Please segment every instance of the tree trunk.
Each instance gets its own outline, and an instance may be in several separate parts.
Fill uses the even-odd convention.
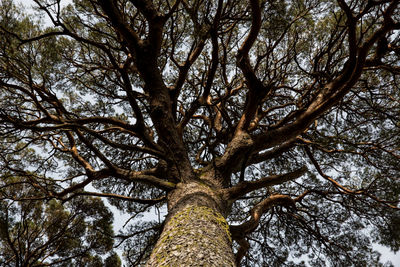
[[[169,213],[161,236],[154,248],[146,266],[156,267],[163,266],[236,266],[234,255],[232,249],[232,242],[227,222],[222,214],[226,214],[227,206],[221,198],[217,191],[213,190],[214,186],[210,186],[205,183],[197,181],[179,185],[168,197],[168,203]]]

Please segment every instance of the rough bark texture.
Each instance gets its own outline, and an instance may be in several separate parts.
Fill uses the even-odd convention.
[[[208,185],[199,181],[186,184],[179,184],[169,197],[169,215],[160,238],[158,241],[146,266],[235,266],[235,260],[232,248],[232,242],[228,225],[224,217],[220,211],[222,201],[217,192]]]

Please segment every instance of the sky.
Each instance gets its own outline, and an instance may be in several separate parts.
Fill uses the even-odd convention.
[[[387,261],[391,261],[395,267],[400,267],[400,251],[395,254],[388,248],[374,243],[374,247],[382,254],[381,258],[381,262],[384,263]],[[114,222],[115,220],[114,229],[117,234],[118,230],[123,228],[126,221],[131,217],[127,214],[123,214],[115,208],[108,205],[111,209],[114,214]],[[35,3],[31,0],[18,0],[14,1],[27,7],[31,7]],[[153,210],[147,214],[148,219],[155,219],[158,217]],[[72,0],[61,0],[61,7],[73,2]],[[50,20],[45,19],[45,23],[50,23]]]

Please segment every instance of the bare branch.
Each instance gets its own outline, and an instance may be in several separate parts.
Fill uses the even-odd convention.
[[[390,204],[394,202],[392,202],[383,200],[367,192],[366,190],[362,189],[356,190],[352,190],[342,185],[338,182],[329,176],[324,173],[316,160],[307,146],[304,147],[306,153],[314,165],[320,175],[331,183],[343,193],[351,195],[363,195],[368,197],[369,198],[373,199],[373,200],[393,209],[400,210],[400,207]],[[396,204],[400,203],[400,200],[395,203]]]
[[[250,214],[251,216],[249,220],[240,225],[230,226],[230,230],[232,234],[233,239],[240,239],[244,237],[249,233],[255,230],[259,224],[262,215],[272,207],[278,205],[292,207],[295,205],[295,201],[288,195],[277,194],[269,197],[260,202],[251,209]]]
[[[132,182],[140,182],[145,184],[149,184],[157,187],[158,188],[168,191],[176,188],[176,184],[173,183],[159,178],[155,176],[147,174],[144,173],[146,172],[140,172],[128,170],[123,169],[115,167],[115,171],[112,172],[112,175],[118,178],[124,179],[124,180]]]
[[[146,204],[153,205],[162,202],[166,200],[165,196],[155,199],[143,199],[125,196],[123,195],[109,193],[93,192],[83,191],[79,191],[77,192],[72,194],[67,198],[62,200],[64,201],[68,201],[77,196],[92,196],[109,198],[122,200],[142,204]]]
[[[256,190],[262,188],[270,186],[282,184],[289,181],[296,179],[303,175],[307,170],[306,166],[289,173],[279,175],[275,175],[262,178],[256,181],[244,181],[228,189],[224,189],[223,191],[225,195],[228,199],[236,199],[241,197],[248,193]]]

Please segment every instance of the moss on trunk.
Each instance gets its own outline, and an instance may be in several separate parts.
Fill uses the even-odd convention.
[[[210,205],[204,205],[204,202],[200,203],[194,200],[193,202],[185,200],[185,204],[177,208],[172,215],[167,221],[162,233],[154,249],[146,266],[208,266],[236,266],[233,252],[232,251],[232,242],[227,222],[220,212]]]

